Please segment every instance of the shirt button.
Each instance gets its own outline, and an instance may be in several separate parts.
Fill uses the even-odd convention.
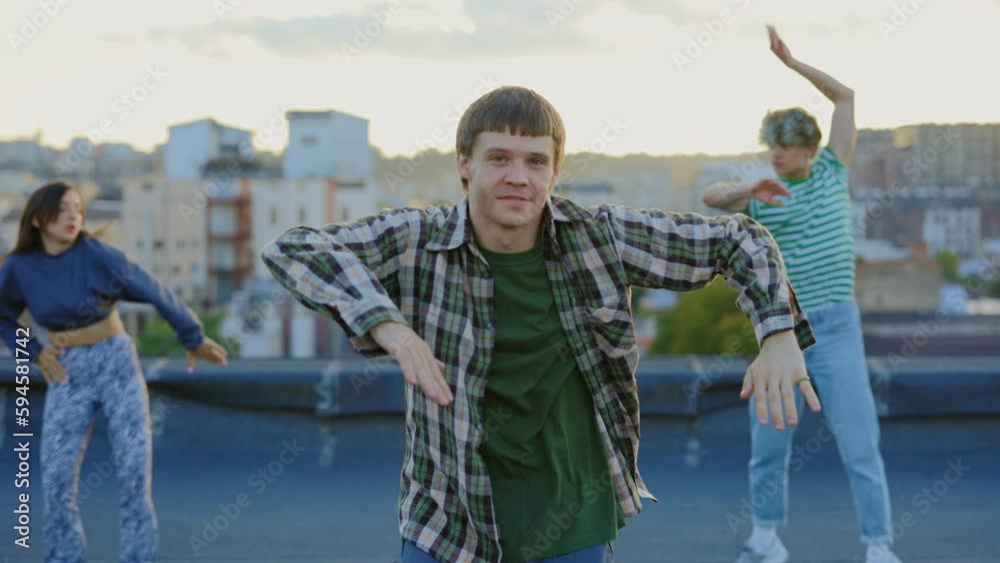
[[[489,330],[491,333],[494,329],[494,325],[493,323],[489,323],[486,328],[488,332]]]

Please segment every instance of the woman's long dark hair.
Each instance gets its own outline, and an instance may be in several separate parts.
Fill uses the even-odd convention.
[[[79,189],[70,182],[60,180],[48,183],[34,191],[29,198],[21,215],[17,239],[13,248],[4,256],[4,260],[11,254],[23,253],[44,249],[42,242],[41,231],[31,223],[36,216],[40,225],[45,225],[57,218],[60,212],[61,201],[68,190],[76,190],[79,194]],[[77,241],[84,237],[100,236],[106,228],[105,227],[93,234],[82,228],[77,237]],[[86,208],[84,205],[82,211],[84,225],[86,220]]]

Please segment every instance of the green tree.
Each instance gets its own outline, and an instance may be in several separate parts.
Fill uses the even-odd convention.
[[[756,354],[758,347],[754,331],[749,319],[735,305],[738,292],[726,286],[722,277],[717,277],[708,287],[682,294],[678,300],[676,307],[659,315],[657,334],[649,353],[675,355],[693,354],[700,355],[725,353],[746,356]]]
[[[1000,298],[1000,277],[997,277],[990,282],[988,286],[987,292],[989,297],[996,298]]]
[[[940,251],[935,255],[941,267],[944,279],[948,282],[953,283],[958,283],[961,281],[959,275],[959,257],[955,252],[949,251]]]
[[[167,322],[160,317],[156,317],[145,325],[136,339],[137,350],[140,356],[184,356],[186,351],[177,339],[173,329]],[[221,325],[225,315],[223,310],[215,311],[196,311],[195,313],[202,323],[205,335],[226,347],[230,355],[235,357],[239,355],[239,342],[224,342],[220,335]]]

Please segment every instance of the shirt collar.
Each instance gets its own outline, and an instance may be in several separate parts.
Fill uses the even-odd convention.
[[[436,251],[452,250],[464,244],[470,243],[472,239],[472,227],[468,209],[468,196],[446,211],[446,215],[442,223],[432,228],[425,250]],[[594,212],[567,199],[556,195],[550,195],[546,201],[546,210],[542,220],[546,223],[550,235],[555,241],[555,223],[560,222],[571,223],[592,220],[595,216]]]

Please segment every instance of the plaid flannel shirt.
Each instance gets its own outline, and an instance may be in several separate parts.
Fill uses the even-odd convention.
[[[445,408],[426,398],[419,387],[405,384],[405,448],[398,510],[400,534],[439,560],[459,562],[501,561],[501,549],[487,469],[479,451],[487,415],[481,412],[494,342],[494,288],[490,269],[473,239],[466,198],[454,206],[387,210],[351,223],[289,229],[262,249],[262,258],[277,281],[305,306],[343,326],[355,349],[366,357],[385,354],[368,332],[386,320],[409,324],[428,344],[445,366],[444,374],[456,400]],[[635,374],[638,352],[630,306],[630,286],[687,290],[703,287],[722,274],[739,293],[736,304],[752,319],[759,342],[772,333],[793,329],[802,349],[814,343],[812,332],[789,284],[778,248],[767,229],[744,215],[713,217],[607,205],[585,208],[554,195],[548,199],[542,230],[545,263],[558,313],[571,350],[553,350],[575,360],[592,395],[617,500],[627,517],[642,510],[642,497],[653,499],[637,470],[640,414]]]

